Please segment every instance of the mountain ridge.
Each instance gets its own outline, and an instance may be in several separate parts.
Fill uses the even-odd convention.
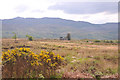
[[[84,22],[92,24],[96,24],[94,23],[93,23],[85,21],[78,21],[67,19],[60,18],[52,17],[47,17],[37,18],[27,17],[29,18],[19,17],[14,17],[16,18],[6,19],[0,19],[0,20],[4,21],[2,20],[6,20],[19,19],[60,19],[69,21],[80,22]],[[106,23],[99,23],[102,24],[116,24],[118,22],[108,22]],[[97,22],[97,24],[98,24],[98,23]]]
[[[66,36],[67,33],[71,33],[72,38],[75,39],[86,39],[84,38],[93,39],[117,39],[118,33],[117,29],[118,27],[118,23],[113,23],[97,24],[93,24],[88,22],[82,21],[77,21],[69,20],[58,18],[50,18],[46,17],[42,18],[29,18],[15,17],[17,18],[8,19],[4,19],[2,20],[3,26],[3,30],[2,28],[3,34],[3,38],[8,38],[13,36],[12,32],[16,32],[19,38],[20,37],[25,37],[26,34],[28,34],[36,38],[58,38],[62,36]]]

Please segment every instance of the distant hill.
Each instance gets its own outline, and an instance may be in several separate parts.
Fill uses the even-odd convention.
[[[2,20],[2,34],[3,32],[2,37],[5,38],[9,38],[13,36],[13,33],[11,32],[16,32],[18,36],[18,37],[22,38],[25,37],[26,34],[30,35],[36,38],[58,38],[62,36],[66,36],[67,33],[71,33],[71,38],[76,39],[107,39],[113,40],[117,39],[118,35],[118,24],[116,23],[97,24],[92,24],[88,22],[80,21],[75,21],[69,20],[58,18],[46,18],[48,17],[42,18],[27,18],[15,17],[17,18],[10,19],[6,19]]]

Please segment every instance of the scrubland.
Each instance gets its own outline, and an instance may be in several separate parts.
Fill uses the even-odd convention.
[[[64,58],[64,64],[60,67],[55,70],[55,71],[57,75],[53,76],[52,77],[56,78],[94,78],[98,76],[105,78],[113,77],[113,78],[117,76],[118,70],[118,45],[117,43],[113,41],[112,43],[99,42],[92,40],[69,40],[71,41],[66,40],[48,39],[36,39],[32,41],[28,41],[27,39],[17,39],[17,42],[14,41],[14,39],[2,39],[2,52],[6,52],[6,51],[10,50],[10,51],[15,49],[18,48],[18,49],[23,48],[30,48],[30,50],[36,54],[40,54],[42,52],[40,51],[52,52],[56,55],[58,54],[62,57]],[[49,78],[52,76],[48,75],[50,76],[46,76],[46,77],[50,77]],[[41,76],[44,76],[45,78],[45,74]],[[22,60],[19,62],[22,63]]]

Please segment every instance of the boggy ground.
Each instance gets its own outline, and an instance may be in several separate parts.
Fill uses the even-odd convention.
[[[65,60],[67,65],[62,68],[58,70],[58,77],[71,78],[89,78],[94,77],[99,75],[100,76],[104,78],[104,77],[106,78],[113,77],[113,78],[117,77],[118,61],[118,47],[117,43],[111,43],[97,42],[82,40],[73,40],[69,41],[65,40],[61,40],[45,39],[36,39],[32,41],[28,41],[27,39],[17,39],[17,42],[15,43],[14,39],[2,39],[2,51],[6,51],[9,49],[19,48],[24,47],[29,48],[35,53],[40,53],[42,49],[43,50],[48,51],[53,51],[55,54],[59,54],[64,57]]]

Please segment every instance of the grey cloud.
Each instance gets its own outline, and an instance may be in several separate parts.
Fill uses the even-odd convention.
[[[118,3],[116,2],[65,2],[63,3],[54,5],[49,7],[48,9],[57,10],[62,10],[66,13],[73,14],[91,14],[103,12],[113,13],[117,13],[118,9]]]

